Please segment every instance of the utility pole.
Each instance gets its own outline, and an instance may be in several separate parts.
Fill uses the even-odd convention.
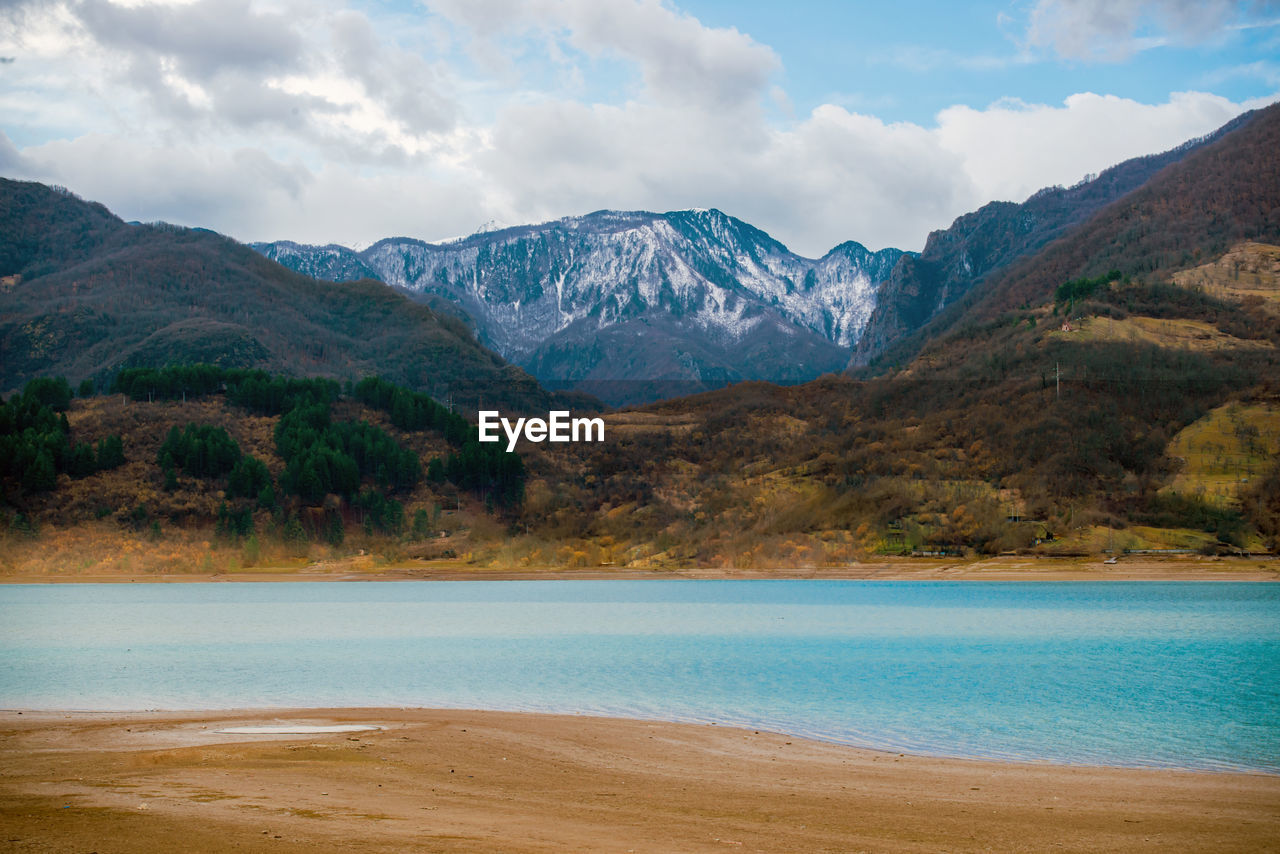
[[[1055,399],[1060,400],[1060,363],[1055,363]]]

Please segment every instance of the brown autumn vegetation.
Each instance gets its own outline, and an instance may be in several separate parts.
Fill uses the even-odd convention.
[[[1243,114],[1204,138],[1191,140],[1163,153],[1134,158],[1090,176],[1071,187],[1045,187],[1020,204],[999,200],[956,219],[948,229],[931,233],[920,256],[904,255],[881,290],[865,331],[854,347],[852,365],[905,363],[935,331],[957,317],[956,311],[946,314],[927,334],[920,331],[945,309],[971,294],[981,296],[1001,271],[1061,237],[1109,205],[1150,181],[1155,174],[1257,119],[1262,111]]]
[[[286,537],[281,512],[257,508],[251,537],[220,535],[214,522],[227,485],[179,475],[176,489],[166,490],[156,454],[169,428],[195,422],[223,428],[279,482],[285,465],[272,439],[279,416],[254,415],[219,396],[150,403],[115,395],[74,401],[67,415],[76,442],[120,434],[126,447],[126,465],[75,480],[60,474],[56,490],[45,497],[18,497],[39,534],[7,533],[7,567],[66,564],[81,570],[232,571],[340,560],[454,560],[482,566],[712,566],[750,568],[845,565],[883,553],[982,553],[1077,554],[1109,548],[1174,548],[1210,552],[1275,549],[1280,457],[1277,331],[1250,313],[1264,310],[1170,284],[1116,281],[1073,307],[1049,305],[990,324],[982,338],[953,338],[945,360],[920,359],[909,371],[871,381],[832,376],[797,388],[751,383],[606,416],[606,443],[520,446],[529,472],[522,503],[506,510],[486,506],[484,494],[426,480],[401,496],[407,521],[422,512],[431,523],[394,532],[367,530],[346,506],[346,541],[330,544],[316,524],[305,539]],[[334,404],[334,418],[374,423],[425,462],[448,454],[449,442],[431,430],[399,430],[385,412],[346,397]],[[1159,330],[1161,321],[1129,310],[1158,312],[1215,331],[1202,341],[1169,334],[1116,340],[1087,333],[1092,323],[1121,316]],[[324,514],[334,508],[307,508],[295,499],[291,512]],[[1234,464],[1230,489],[1212,479]],[[1211,321],[1254,337],[1237,340]]]
[[[2,561],[7,572],[50,566],[90,574],[120,571],[153,572],[234,572],[260,566],[303,566],[310,562],[377,554],[380,562],[465,555],[470,529],[490,535],[493,525],[475,499],[447,483],[423,482],[394,494],[405,510],[401,529],[391,535],[365,523],[361,509],[333,494],[314,506],[282,493],[277,505],[253,507],[249,532],[224,531],[218,524],[220,510],[229,500],[227,478],[193,477],[179,470],[174,484],[167,484],[157,456],[168,431],[194,423],[224,429],[244,452],[264,462],[275,484],[280,484],[285,467],[273,435],[280,416],[258,416],[217,396],[180,401],[138,402],[120,394],[74,400],[66,413],[74,441],[92,441],[111,434],[123,437],[126,464],[79,478],[60,473],[52,491],[29,494],[13,483],[6,483],[7,525]],[[451,447],[438,432],[397,430],[385,413],[346,398],[333,406],[335,421],[367,420],[425,461],[447,455]],[[335,543],[325,525],[337,512],[344,521],[342,538]],[[291,519],[301,524],[301,530],[288,530]]]
[[[270,509],[254,511],[260,549],[278,548],[312,559],[373,552],[394,556],[440,557],[439,534],[450,504],[455,558],[485,565],[787,566],[849,563],[880,552],[1073,554],[1109,548],[1178,548],[1213,553],[1280,549],[1280,450],[1262,432],[1231,434],[1248,446],[1249,471],[1226,492],[1197,492],[1194,454],[1185,453],[1187,431],[1211,434],[1224,405],[1271,413],[1280,407],[1280,314],[1273,306],[1280,224],[1280,106],[1192,153],[1027,260],[1014,263],[934,320],[917,355],[903,366],[859,379],[832,376],[789,389],[754,382],[609,415],[604,444],[521,445],[528,476],[520,504],[491,510],[483,494],[428,480],[403,498],[409,514],[441,508],[422,529],[321,546],[317,530],[289,538]],[[124,435],[127,465],[91,475],[38,498],[10,492],[8,514],[17,509],[42,532],[35,539],[20,527],[6,533],[5,559],[98,521],[125,538],[156,534],[217,544],[209,509],[221,484],[178,485],[167,492],[152,449],[170,427],[193,421],[179,405],[101,400],[77,403],[68,414],[76,440],[94,441],[99,429]],[[216,397],[200,404],[199,420],[224,427],[279,478],[284,463],[264,439],[275,415],[258,422]],[[397,430],[374,411],[353,410],[423,456],[439,452],[429,432]],[[4,292],[20,294],[25,279]]]
[[[550,538],[581,544],[577,552],[605,540],[610,557],[633,561],[675,560],[745,566],[757,562],[844,562],[878,551],[1070,552],[1106,547],[1095,532],[1110,527],[1127,546],[1222,551],[1276,548],[1267,473],[1280,462],[1280,439],[1271,431],[1249,435],[1254,473],[1223,499],[1168,488],[1183,466],[1174,437],[1232,399],[1270,413],[1280,404],[1280,329],[1258,306],[1153,279],[1118,281],[1073,306],[1049,304],[995,318],[970,336],[953,336],[900,373],[868,381],[831,377],[791,389],[751,383],[607,417],[609,444],[551,451],[532,458],[525,516]],[[1064,322],[1088,328],[1118,319],[1155,331],[1143,337],[1118,338],[1063,331]],[[1161,325],[1199,329],[1199,336],[1161,334]]]
[[[1029,310],[1042,304],[1060,283],[1081,276],[1094,276],[1113,269],[1135,279],[1168,281],[1173,273],[1193,268],[1222,257],[1232,246],[1251,241],[1280,245],[1280,157],[1280,107],[1274,106],[1256,112],[1243,124],[1163,169],[1140,187],[1097,211],[1092,217],[1034,254],[1025,255],[995,271],[917,330],[892,342],[872,364],[872,370],[882,372],[949,345],[948,338],[971,337],[1005,313]]]

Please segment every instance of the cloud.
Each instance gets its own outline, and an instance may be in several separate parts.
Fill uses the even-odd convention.
[[[1266,85],[1280,90],[1280,64],[1260,60],[1251,63],[1247,63],[1218,69],[1206,75],[1204,79],[1206,83],[1214,84],[1233,79],[1252,79],[1261,81]]]
[[[1205,93],[1180,93],[1159,105],[1082,92],[1054,105],[1011,102],[943,110],[929,123],[886,122],[846,105],[824,104],[804,114],[778,118],[777,55],[738,30],[712,27],[653,0],[430,0],[435,17],[404,18],[329,5],[265,6],[243,0],[124,7],[101,0],[28,7],[12,33],[0,32],[0,55],[16,55],[0,94],[0,113],[20,129],[0,139],[0,167],[6,174],[62,184],[131,218],[208,226],[244,240],[367,243],[390,234],[435,239],[469,232],[485,221],[532,222],[604,208],[665,210],[713,206],[754,223],[802,254],[816,256],[851,238],[872,247],[921,248],[928,232],[993,199],[1022,200],[1046,184],[1068,184],[1129,157],[1159,151],[1213,130],[1246,107]],[[578,75],[589,92],[601,67],[630,83],[622,97],[593,97],[556,81]],[[497,73],[474,57],[501,49],[510,63]]]
[[[0,137],[0,163],[8,174],[67,185],[83,197],[103,202],[125,220],[166,221],[182,225],[207,227],[246,241],[295,236],[322,243],[367,244],[377,238],[392,235],[444,234],[460,220],[477,224],[484,221],[485,209],[467,183],[408,172],[359,173],[329,164],[315,171],[298,162],[280,160],[257,148],[228,149],[214,145],[144,146],[112,136],[94,134],[67,141],[56,141],[24,150],[19,168],[11,172],[5,158],[4,138]]]
[[[920,242],[929,228],[960,211],[979,194],[964,173],[962,159],[941,149],[931,132],[911,124],[888,124],[832,106],[823,106],[792,128],[781,132],[761,123],[747,127],[717,117],[655,104],[589,108],[563,101],[521,106],[503,114],[495,128],[490,147],[479,160],[492,185],[502,189],[504,221],[528,221],[608,207],[663,210],[711,205],[758,224],[799,252],[820,256],[837,243],[853,238],[877,246]]]
[[[27,171],[23,156],[5,133],[0,130],[0,172],[7,174],[21,174]]]
[[[711,114],[661,105],[587,106],[560,100],[516,106],[500,115],[486,149],[474,158],[500,207],[494,213],[509,222],[538,220],[605,207],[664,209],[713,205],[759,225],[794,249],[814,256],[847,239],[871,245],[920,249],[928,232],[993,199],[1021,201],[1048,184],[1069,184],[1131,157],[1162,151],[1218,128],[1246,108],[1223,98],[1201,93],[1178,93],[1159,106],[1086,93],[1072,96],[1059,106],[1001,102],[984,109],[957,107],[940,112],[933,127],[883,121],[828,103],[798,122],[781,130],[762,121],[748,125]]]
[[[1029,46],[1053,49],[1060,57],[1093,61],[1120,61],[1140,50],[1170,43],[1200,43],[1213,40],[1237,26],[1238,22],[1277,9],[1278,3],[1244,0],[1039,0],[1031,13],[1026,35]]]
[[[562,37],[565,44],[590,56],[617,55],[638,65],[647,96],[662,102],[695,103],[705,108],[722,109],[756,105],[761,92],[782,63],[772,49],[733,28],[707,27],[695,18],[651,0],[430,0],[428,6],[472,30],[480,39],[491,40],[503,35],[533,30]]]
[[[456,105],[440,91],[441,74],[420,57],[386,44],[378,35],[366,16],[354,12],[344,11],[334,17],[331,29],[333,46],[339,69],[352,79],[359,82],[366,97],[378,104],[410,133],[419,133],[446,130],[454,125],[458,112]]]
[[[1069,96],[1060,107],[1003,102],[981,111],[958,105],[939,114],[937,134],[940,146],[961,156],[967,173],[988,198],[1020,201],[1040,187],[1055,184],[1070,185],[1087,173],[1094,173],[1132,157],[1159,152],[1218,128],[1245,109],[1225,98],[1205,93],[1174,93],[1166,104],[1150,105],[1114,96],[1083,93]]]
[[[27,172],[39,177],[50,176],[87,198],[103,201],[124,219],[164,220],[186,225],[200,225],[222,230],[238,216],[251,225],[276,196],[298,200],[308,176],[302,166],[279,163],[257,149],[228,149],[187,145],[146,147],[113,135],[91,134],[67,141],[60,140],[28,148],[23,153]]]
[[[941,112],[934,127],[891,123],[826,104],[789,128],[750,127],[670,106],[635,103],[621,107],[549,101],[514,106],[458,147],[471,153],[426,169],[385,168],[363,173],[332,164],[315,170],[250,147],[227,152],[212,146],[148,148],[103,135],[47,144],[22,151],[24,175],[64,184],[131,217],[210,226],[243,239],[288,239],[366,243],[394,233],[431,239],[465,233],[491,218],[513,223],[538,221],[603,208],[652,209],[715,206],[764,228],[797,251],[815,257],[848,238],[870,245],[920,249],[928,232],[993,199],[1022,200],[1045,184],[1069,184],[1127,158],[1165,149],[1214,129],[1242,110],[1241,106],[1211,95],[1184,92],[1157,106],[1085,93],[1056,106],[1001,103],[980,111],[962,106]]]
[[[33,5],[12,17],[13,33],[0,36],[0,53],[17,53],[22,70],[0,94],[0,107],[22,116],[23,122],[57,131],[75,125],[101,132],[112,122],[125,134],[195,143],[217,138],[226,146],[258,145],[311,160],[408,166],[425,153],[450,145],[460,109],[448,89],[454,83],[439,63],[401,47],[360,12],[292,0],[271,9],[251,0],[196,0],[184,3],[149,2],[127,5],[107,0],[57,1]]]
[[[586,51],[613,50],[639,64],[648,91],[661,101],[688,102],[715,109],[755,105],[770,77],[781,65],[773,50],[732,28],[708,28],[692,17],[671,10],[656,2],[574,0],[562,4],[565,22],[571,29],[573,44]]]
[[[254,10],[247,0],[202,0],[179,6],[151,4],[128,7],[101,0],[82,0],[71,7],[78,19],[99,44],[126,52],[137,60],[151,62],[171,61],[178,73],[193,81],[206,81],[230,69],[266,74],[297,68],[301,59],[304,44],[287,17],[281,14]]]

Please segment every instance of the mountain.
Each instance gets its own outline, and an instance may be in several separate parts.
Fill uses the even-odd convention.
[[[1163,169],[1249,122],[1254,114],[1246,113],[1209,135],[1185,143],[1165,153],[1131,159],[1069,188],[1045,187],[1023,203],[993,202],[958,218],[948,229],[929,234],[924,250],[917,255],[904,255],[880,289],[874,310],[853,350],[850,367],[861,367],[888,354],[884,361],[898,363],[908,359],[924,340],[914,333],[997,271],[1057,239],[1107,205],[1142,186]]]
[[[61,374],[76,382],[92,378],[100,388],[122,367],[203,361],[227,367],[258,367],[292,374],[349,378],[377,374],[471,408],[483,401],[523,410],[545,410],[556,400],[530,376],[479,345],[462,322],[437,313],[384,284],[369,280],[337,284],[298,274],[229,239],[208,231],[164,225],[128,225],[98,204],[83,201],[68,192],[34,183],[0,179],[0,360],[0,391],[14,390],[35,376]]]
[[[609,445],[545,449],[564,458],[563,471],[591,470],[596,479],[532,490],[526,518],[552,520],[554,532],[579,536],[575,554],[600,543],[601,560],[746,567],[842,565],[882,552],[1096,554],[1107,548],[1179,549],[1215,553],[1280,547],[1280,104],[1236,123],[1048,243],[985,277],[916,334],[927,340],[896,369],[862,380],[845,373],[790,387],[748,383],[609,415]]]
[[[421,295],[448,299],[473,319],[480,340],[553,387],[585,387],[613,402],[629,402],[714,387],[749,378],[795,384],[843,367],[874,306],[876,289],[905,253],[893,248],[872,252],[852,241],[839,245],[818,260],[800,257],[759,229],[714,209],[662,213],[602,211],[540,224],[484,231],[453,242],[434,244],[406,238],[384,239],[358,254],[332,247],[303,247],[289,243],[254,244],[255,249],[300,271],[333,277],[356,275],[362,263],[383,281]]]
[[[278,241],[271,244],[249,244],[252,248],[274,261],[312,278],[335,282],[349,282],[364,279],[379,279],[377,273],[364,262],[357,253],[350,249],[334,244],[318,247],[299,244],[289,241]]]
[[[1186,270],[1222,255],[1241,241],[1280,243],[1280,147],[1280,104],[1239,117],[1185,154],[1138,189],[1112,203],[1040,251],[998,270],[922,329],[920,339],[910,343],[924,356],[973,337],[974,330],[1022,306],[1044,303],[1067,279],[1102,276],[1112,270],[1142,281],[1166,281],[1177,271]]]
[[[1168,164],[1138,187],[982,278],[909,337],[900,365],[863,379],[844,372],[793,386],[747,382],[605,415],[607,442],[519,445],[527,476],[523,500],[498,523],[437,477],[405,506],[415,514],[449,507],[450,547],[475,565],[808,567],[843,566],[889,552],[1095,554],[1106,548],[1158,548],[1218,553],[1280,546],[1280,105],[1259,112]],[[443,374],[484,355],[460,326],[371,281],[331,286],[298,276],[215,235],[165,227],[124,227],[105,210],[33,184],[0,193],[0,363],[8,375],[38,364],[68,365],[118,334],[125,354],[145,350],[134,327],[162,308],[169,318],[161,342],[189,353],[203,341],[221,361],[291,360],[290,369],[348,375],[332,366],[335,350],[333,327],[350,321],[342,355],[375,346],[388,369],[422,362],[398,316],[413,312],[442,344],[431,370]],[[548,224],[478,236],[436,248],[450,254],[469,244],[480,295],[534,263],[513,253],[547,244],[545,258],[555,257]],[[158,445],[161,429],[135,429],[141,404],[74,400],[69,423],[78,443],[121,432]],[[57,522],[64,494],[87,520],[103,506],[132,507],[93,492],[101,473],[59,484],[35,519]],[[208,414],[256,445],[270,465],[268,427],[223,408]],[[126,456],[142,475],[128,482],[157,489],[162,477],[153,450],[127,448]],[[621,323],[593,340],[615,361],[634,343]],[[594,222],[582,241],[615,240],[619,259],[635,223],[622,222],[608,235]],[[394,435],[421,454],[444,452],[439,438],[408,429]],[[759,258],[776,250],[744,231]],[[677,334],[649,315],[651,337]],[[271,332],[304,325],[282,344]],[[159,428],[189,420],[175,410]],[[436,266],[439,280],[452,283],[450,267]]]
[[[992,275],[1067,234],[1103,208],[1139,188],[1159,172],[1251,120],[1247,113],[1214,133],[1161,154],[1129,160],[1068,188],[1046,187],[1021,204],[995,201],[957,219],[950,228],[930,234],[921,254],[888,249],[873,253],[853,241],[839,245],[820,259],[803,259],[757,228],[714,209],[662,213],[605,211],[535,225],[486,229],[468,237],[436,245],[407,238],[388,238],[359,253],[336,246],[314,247],[285,242],[254,244],[255,249],[300,272],[339,281],[370,275],[414,293],[441,312],[455,305],[472,323],[480,340],[551,386],[587,389],[614,403],[644,402],[752,379],[792,384],[835,370],[907,361],[926,339],[921,329]]]

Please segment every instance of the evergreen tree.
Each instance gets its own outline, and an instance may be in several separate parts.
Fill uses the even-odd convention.
[[[327,542],[333,546],[340,546],[344,542],[345,536],[345,532],[341,515],[337,513],[332,513],[329,518],[326,535]]]
[[[99,440],[97,445],[96,460],[96,465],[99,470],[109,470],[124,464],[125,460],[122,438],[117,435],[109,435]]]
[[[162,469],[175,466],[180,467],[191,477],[217,477],[231,472],[243,456],[237,442],[222,428],[209,425],[190,424],[180,433],[175,426],[171,429],[158,454],[158,463]]]
[[[30,465],[25,470],[22,477],[22,485],[28,492],[41,492],[53,489],[56,483],[56,474],[52,456],[47,449],[42,448],[36,454]]]
[[[256,498],[270,485],[271,479],[265,464],[251,455],[244,455],[233,467],[229,476],[227,494],[232,497]]]
[[[63,377],[50,378],[43,377],[34,379],[27,383],[22,392],[24,397],[57,411],[64,411],[69,407],[72,397],[72,390],[67,380]]]
[[[97,468],[93,446],[87,443],[78,443],[73,446],[70,456],[68,467],[68,472],[73,477],[84,477],[94,473]]]

